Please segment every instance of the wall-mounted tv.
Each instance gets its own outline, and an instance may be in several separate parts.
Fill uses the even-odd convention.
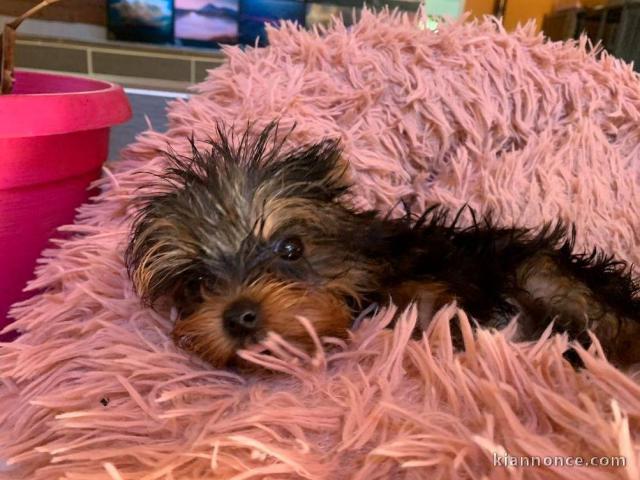
[[[175,43],[181,45],[211,47],[218,47],[222,44],[235,44],[266,45],[267,41],[265,23],[276,24],[281,20],[292,20],[305,27],[309,5],[306,0],[108,0],[108,26],[111,37],[116,39],[155,43]],[[314,9],[310,16],[314,24],[317,20]]]
[[[221,44],[233,44],[238,42],[239,32],[238,28],[239,0],[175,0],[175,22],[174,27],[176,42],[184,45],[207,46],[215,47]]]
[[[110,35],[116,39],[155,43],[169,43],[173,41],[173,0],[108,0],[108,28]]]
[[[305,26],[306,10],[306,2],[303,0],[241,0],[239,12],[239,42],[244,44],[253,45],[258,41],[259,45],[265,45],[267,41],[265,29],[265,23],[277,24],[281,19],[297,21],[300,26]]]

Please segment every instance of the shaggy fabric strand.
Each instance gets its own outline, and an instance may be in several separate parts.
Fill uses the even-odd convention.
[[[558,218],[577,224],[579,249],[595,246],[640,265],[640,81],[629,66],[606,55],[589,54],[585,42],[548,43],[529,26],[508,34],[494,20],[443,25],[437,32],[419,30],[408,16],[365,12],[361,21],[348,30],[340,22],[323,32],[304,32],[289,24],[269,32],[271,45],[263,49],[226,48],[226,64],[210,72],[191,99],[170,104],[168,132],[145,131],[104,174],[101,195],[81,208],[75,224],[64,228],[68,236],[44,256],[30,288],[43,291],[14,309],[15,328],[25,332],[17,341],[0,346],[0,459],[0,478],[42,480],[257,479],[589,479],[640,479],[640,387],[637,376],[616,370],[603,358],[596,343],[590,352],[579,351],[587,367],[577,373],[562,358],[567,339],[547,336],[531,344],[512,343],[513,324],[503,332],[471,332],[471,320],[453,304],[437,313],[422,341],[409,338],[417,313],[409,308],[394,330],[385,329],[395,310],[379,311],[352,333],[350,340],[318,339],[318,350],[310,356],[296,351],[275,335],[267,340],[273,354],[243,353],[263,369],[246,375],[211,368],[175,347],[169,338],[172,320],[141,307],[124,270],[123,255],[132,212],[129,202],[150,173],[165,165],[164,150],[188,153],[188,137],[206,141],[218,121],[240,128],[253,121],[257,130],[276,118],[284,129],[296,124],[290,143],[341,137],[357,195],[356,206],[388,210],[406,197],[419,209],[438,201],[455,209],[467,203],[481,211],[491,210],[503,222],[532,226]],[[506,454],[516,457],[576,457],[610,463],[596,467],[567,467],[553,463],[505,468]],[[452,349],[449,322],[459,317],[465,340],[465,352]],[[616,467],[614,457],[624,457],[625,465]]]

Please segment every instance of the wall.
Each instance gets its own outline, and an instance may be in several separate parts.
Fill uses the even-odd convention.
[[[107,36],[106,25],[106,0],[64,0],[46,7],[21,25],[19,30],[20,34],[73,39],[88,41],[95,41],[106,40]],[[18,16],[37,4],[39,0],[0,0],[0,25]]]
[[[524,23],[530,19],[534,19],[538,30],[540,30],[544,16],[552,11],[559,0],[507,0],[503,23],[508,30],[513,30],[518,23]],[[493,13],[494,4],[494,0],[466,0],[465,7],[465,11],[470,11],[473,17],[479,17],[483,15]],[[606,4],[606,0],[581,0],[583,1],[569,2],[566,1],[562,3],[579,3],[583,6],[590,7],[595,7],[599,5]]]
[[[42,10],[32,18],[39,19],[53,20],[62,22],[81,23],[106,26],[106,0],[64,0],[58,3],[50,5]],[[0,15],[3,15],[15,17],[23,13],[33,6],[40,2],[37,0],[0,0]]]
[[[105,26],[95,25],[83,23],[73,23],[49,20],[29,19],[22,24],[19,29],[20,36],[26,35],[66,39],[71,39],[91,42],[96,41],[105,41],[107,38],[107,30]],[[15,16],[0,15],[0,26],[12,20]]]
[[[554,4],[554,0],[507,0],[506,7],[503,23],[508,30],[513,30],[518,23],[524,23],[528,20],[533,18],[536,22],[537,30],[541,28],[544,16],[552,11]]]
[[[466,0],[465,5],[465,11],[470,12],[472,16],[477,18],[485,15],[489,15],[493,14],[494,8],[494,0]]]
[[[106,38],[106,0],[65,0],[46,8],[33,18],[37,20],[27,22],[20,30],[25,33],[38,35],[59,36],[65,38],[76,38],[86,40],[101,40]],[[557,0],[507,0],[504,21],[505,26],[511,30],[519,23],[523,23],[533,17],[539,31],[545,14],[551,12]],[[0,22],[6,19],[20,14],[35,4],[38,0],[0,0]],[[466,0],[464,10],[470,12],[473,18],[493,14],[495,0]],[[606,3],[606,0],[581,0],[582,5],[591,7]],[[41,20],[52,20],[60,23],[49,23]]]
[[[506,28],[510,30],[514,29],[518,23],[523,23],[532,18],[536,20],[536,23],[539,31],[545,14],[551,11],[555,0],[507,0],[503,21]],[[467,0],[465,4],[465,10],[471,12],[472,16],[477,18],[486,15],[493,14],[495,4],[495,0]]]

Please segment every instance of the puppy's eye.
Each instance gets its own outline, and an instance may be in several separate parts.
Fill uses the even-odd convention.
[[[294,261],[298,259],[303,255],[304,251],[304,246],[300,238],[293,236],[292,237],[288,237],[282,240],[277,243],[275,249],[275,253],[285,260]]]
[[[190,293],[194,293],[199,292],[202,279],[202,277],[198,276],[196,277],[192,277],[187,280],[184,285],[184,290]]]
[[[210,290],[214,288],[216,282],[215,278],[209,275],[196,275],[198,276],[191,277],[186,283],[184,287],[185,292],[187,292],[192,295],[197,296],[201,294],[202,290]]]

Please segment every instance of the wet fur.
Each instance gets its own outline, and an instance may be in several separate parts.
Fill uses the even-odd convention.
[[[560,223],[544,225],[536,231],[498,226],[488,215],[478,220],[470,209],[465,212],[472,216],[471,226],[461,226],[462,210],[453,216],[437,205],[416,217],[410,212],[396,220],[375,211],[358,212],[349,207],[349,189],[338,143],[328,140],[294,149],[284,148],[286,136],[278,135],[276,123],[254,136],[249,128],[238,138],[218,126],[216,141],[210,141],[206,149],[193,147],[190,157],[172,156],[168,168],[149,192],[141,197],[125,259],[134,284],[144,303],[154,306],[167,298],[180,314],[173,333],[177,342],[217,366],[233,360],[235,351],[258,341],[270,330],[303,346],[312,344],[295,316],[307,316],[321,335],[343,336],[357,313],[372,303],[384,304],[391,300],[402,307],[417,301],[423,327],[437,309],[454,299],[483,326],[500,328],[518,312],[521,339],[534,339],[554,320],[554,327],[587,345],[589,328],[598,336],[611,360],[624,364],[640,361],[640,306],[638,283],[625,263],[594,250],[591,254],[574,253],[574,235]],[[221,311],[237,298],[250,298],[263,306],[264,326],[253,338],[239,340],[231,337],[222,329]],[[291,235],[301,238],[306,252],[301,259],[288,263],[275,255],[274,244]]]

